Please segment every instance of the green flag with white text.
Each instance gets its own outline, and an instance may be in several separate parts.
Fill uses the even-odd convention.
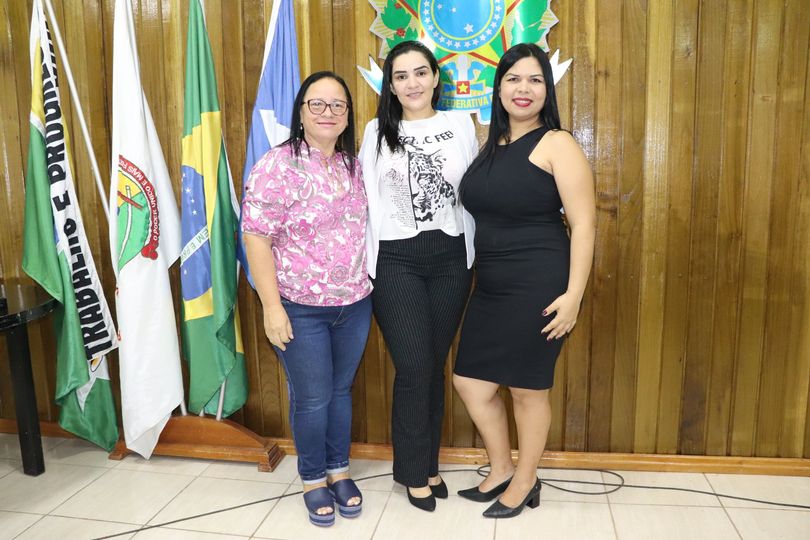
[[[55,399],[60,408],[59,423],[61,427],[108,450],[113,448],[118,438],[116,417],[105,354],[117,346],[116,332],[85,234],[74,186],[66,124],[62,113],[55,54],[40,0],[34,0],[30,35],[32,84],[28,165],[26,178],[23,269],[60,303],[52,315],[57,343],[57,366]]]

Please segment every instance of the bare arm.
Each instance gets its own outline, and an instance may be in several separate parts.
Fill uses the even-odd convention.
[[[548,334],[547,339],[560,338],[573,329],[579,312],[581,302],[591,269],[594,250],[596,217],[594,183],[592,172],[585,156],[578,144],[569,133],[562,131],[550,132],[546,137],[548,141],[538,146],[529,158],[532,162],[553,173],[571,231],[570,269],[567,290],[544,310],[544,314],[556,313],[555,318],[541,331]]]
[[[249,266],[253,270],[252,275],[256,289],[263,307],[263,319],[265,332],[270,342],[282,351],[286,350],[285,344],[290,342],[293,338],[292,328],[285,310],[282,305],[276,275],[276,268],[272,250],[272,240],[268,237],[252,234],[242,234]]]

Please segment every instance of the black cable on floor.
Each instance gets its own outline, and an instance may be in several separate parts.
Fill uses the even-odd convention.
[[[603,473],[615,476],[621,483],[596,482],[564,479],[542,478],[541,483],[558,490],[579,495],[606,495],[614,493],[624,488],[677,491],[714,496],[723,498],[783,507],[810,510],[810,506],[749,498],[711,492],[687,488],[660,486],[651,486],[627,484],[623,476],[613,471],[593,469],[556,469],[560,470],[570,470]],[[302,494],[303,490],[271,497],[190,516],[157,524],[143,526],[139,528],[93,539],[94,540],[104,540],[130,534],[134,534],[146,530],[163,527],[177,523],[220,513]],[[597,492],[571,490],[554,484],[555,482],[603,486],[606,490]],[[442,474],[462,472],[475,472],[483,477],[487,476],[486,471],[489,465],[483,465],[475,469],[462,469],[444,470],[438,471]],[[357,482],[392,476],[393,472],[353,479]]]

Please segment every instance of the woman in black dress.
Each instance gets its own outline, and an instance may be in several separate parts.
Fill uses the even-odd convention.
[[[509,49],[500,60],[495,76],[492,119],[486,144],[465,175],[460,188],[462,202],[475,219],[476,287],[466,312],[454,374],[454,386],[462,398],[486,446],[492,470],[482,484],[459,492],[460,496],[483,503],[501,496],[483,515],[487,517],[513,517],[527,505],[534,509],[539,503],[540,482],[536,474],[551,422],[549,391],[553,383],[554,367],[565,336],[573,329],[590,272],[595,238],[595,199],[592,173],[582,150],[568,131],[561,131],[551,66],[545,53],[534,44],[519,44]],[[497,390],[501,384],[508,387],[512,396],[520,452],[517,466],[512,464],[506,410]],[[563,208],[570,228],[570,239],[559,210]]]

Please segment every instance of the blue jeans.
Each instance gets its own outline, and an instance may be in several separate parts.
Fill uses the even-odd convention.
[[[300,304],[281,298],[291,324],[294,338],[286,346],[286,351],[275,349],[286,371],[290,403],[290,422],[298,457],[298,472],[304,484],[323,483],[327,474],[334,474],[348,470],[352,412],[351,387],[367,341],[371,317],[371,302],[369,296],[357,302],[346,306],[323,307]]]

